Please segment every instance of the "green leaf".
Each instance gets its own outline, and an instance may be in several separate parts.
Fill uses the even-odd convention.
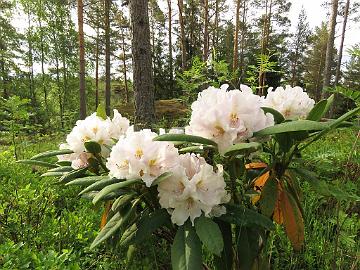
[[[93,204],[95,204],[100,201],[103,197],[109,193],[123,188],[133,184],[142,181],[139,179],[132,179],[128,180],[117,183],[112,184],[105,187],[95,196],[93,200]]]
[[[241,143],[235,144],[226,149],[225,153],[223,154],[226,156],[230,156],[238,154],[248,154],[252,152],[254,152],[260,149],[261,149],[261,143],[255,142],[252,142],[248,143]]]
[[[316,135],[308,142],[300,148],[300,150],[304,149],[312,143],[324,136],[325,134],[341,125],[344,122],[350,118],[360,112],[360,107],[358,107],[348,112],[341,116],[337,119],[332,121],[326,122],[325,121],[326,126],[327,124],[326,129],[324,129]]]
[[[97,181],[86,188],[79,193],[79,195],[81,195],[88,192],[92,191],[96,191],[100,190],[109,185],[123,181],[124,180],[113,178],[106,177],[108,178]]]
[[[309,113],[306,119],[309,120],[315,121],[319,121],[324,115],[326,113],[325,110],[327,106],[328,102],[328,100],[322,100],[316,104]]]
[[[192,152],[201,153],[205,151],[203,150],[215,149],[214,146],[210,145],[202,145],[200,146],[191,146],[180,149],[179,148],[179,153],[189,153],[187,152],[192,153]]]
[[[117,232],[118,229],[126,222],[134,208],[134,206],[131,206],[123,215],[119,212],[115,213],[113,217],[108,221],[104,227],[97,236],[93,242],[90,247],[90,249],[92,249],[97,246],[101,243],[106,240]]]
[[[275,178],[274,177],[270,177],[266,182],[261,192],[260,205],[261,213],[269,217],[273,214],[278,195],[277,192],[277,182]]]
[[[30,158],[32,159],[30,160],[34,160],[44,158],[53,157],[53,156],[69,154],[73,153],[73,151],[68,149],[62,149],[60,150],[53,150],[44,152],[36,155]]]
[[[72,162],[70,161],[57,161],[55,164],[59,166],[71,166]]]
[[[185,225],[178,227],[177,233],[176,233],[174,241],[171,247],[171,261],[173,270],[197,270],[202,269],[201,244],[199,239],[193,227],[187,222]]]
[[[57,177],[61,176],[60,177],[66,174],[66,172],[47,172],[43,174],[42,173],[41,177]]]
[[[87,151],[88,152],[93,154],[97,154],[101,153],[101,148],[100,144],[94,141],[88,141],[84,143],[85,148]]]
[[[135,197],[136,193],[126,193],[115,200],[113,204],[111,209],[115,212],[119,210],[119,209],[123,207]]]
[[[103,119],[104,120],[108,119],[107,118],[106,112],[105,108],[103,104],[99,104],[97,108],[96,115],[97,116]]]
[[[198,136],[189,135],[183,134],[165,134],[157,136],[152,140],[156,141],[169,141],[182,142],[197,143],[207,145],[212,145],[216,147],[217,147],[216,141],[215,143],[214,141]]]
[[[222,251],[224,247],[224,244],[222,235],[218,225],[213,221],[209,218],[202,216],[201,216],[195,220],[195,226],[196,232],[199,237],[201,241],[210,252],[217,255],[218,256],[220,256]]]
[[[293,121],[283,122],[283,123],[268,127],[259,131],[254,133],[254,136],[264,136],[282,133],[288,132],[301,131],[307,131],[322,130],[328,128],[328,124],[324,122],[319,122],[307,120],[295,120],[297,121]]]
[[[69,182],[74,179],[84,175],[84,174],[87,170],[87,168],[79,168],[81,169],[77,169],[65,174],[59,179],[58,183],[65,184]]]
[[[66,185],[68,186],[73,185],[82,185],[80,186],[90,185],[96,182],[104,180],[110,180],[109,176],[87,176],[89,177],[84,177],[73,180],[65,184]]]
[[[273,230],[276,228],[275,227],[272,221],[267,217],[253,210],[244,207],[244,206],[232,204],[227,204],[229,205],[226,205],[227,210],[226,214],[225,214],[218,218],[228,223],[235,224],[241,226],[250,226],[257,225],[269,230]]]
[[[42,161],[34,160],[18,160],[17,163],[19,163],[24,164],[37,166],[51,168],[57,168],[58,166],[54,164]]]
[[[151,186],[154,186],[159,184],[163,181],[167,179],[173,175],[173,173],[171,172],[166,172],[162,174],[158,177],[152,182]]]
[[[260,250],[259,237],[259,232],[255,229],[257,228],[244,227],[240,227],[239,230],[237,237],[236,246],[239,258],[239,269],[252,269],[252,267],[256,258],[259,254]]]
[[[232,238],[232,232],[231,225],[217,218],[215,221],[218,225],[222,234],[224,245],[223,251],[221,253],[221,257],[215,256],[214,261],[215,269],[220,270],[231,270],[234,268],[232,267],[233,261],[233,250],[232,245],[233,247]]]
[[[272,108],[266,107],[261,107],[264,112],[266,113],[270,113],[274,116],[274,120],[276,124],[278,124],[284,122],[285,120],[284,116],[279,112],[276,110]]]
[[[73,170],[74,169],[70,166],[62,166],[48,170],[48,172],[69,172]]]
[[[136,233],[134,237],[133,241],[136,245],[141,243],[149,237],[151,236],[151,234],[168,222],[169,222],[169,216],[168,212],[164,209],[159,209],[148,215],[144,216],[139,220]]]

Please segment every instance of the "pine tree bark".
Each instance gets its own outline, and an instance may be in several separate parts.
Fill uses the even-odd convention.
[[[172,11],[171,0],[167,0],[168,8],[168,35],[169,59],[169,65],[170,83],[170,87],[169,92],[172,92],[173,90],[173,58],[172,49],[173,51],[172,42]]]
[[[241,69],[239,81],[240,81],[240,83],[245,76],[244,57],[245,58],[244,52],[245,50],[245,44],[246,26],[246,21],[247,9],[246,0],[243,0],[242,20],[241,38],[240,45],[240,71]]]
[[[241,0],[237,0],[236,3],[235,23],[234,38],[233,57],[233,70],[236,70],[238,67],[238,38],[240,23],[240,12]]]
[[[186,68],[186,63],[187,59],[186,52],[186,45],[185,28],[185,24],[183,15],[184,7],[183,0],[178,0],[179,18],[180,30],[181,48],[181,58],[182,70],[185,70]]]
[[[209,15],[208,0],[204,0],[204,26],[203,49],[203,61],[206,61],[208,57],[209,51],[209,30],[208,32],[209,24]]]
[[[330,86],[331,76],[331,68],[333,61],[333,49],[334,45],[335,33],[336,20],[338,8],[338,1],[340,0],[332,0],[332,8],[331,15],[328,27],[329,27],[328,32],[329,33],[328,38],[326,53],[325,66],[324,71],[323,90],[326,88]],[[326,96],[325,91],[324,90],[322,94],[324,98]]]
[[[215,0],[215,6],[214,17],[215,15],[214,22],[214,28],[215,28],[213,32],[213,48],[217,48],[219,35],[219,0]]]
[[[155,119],[154,92],[151,52],[149,19],[148,14],[148,0],[130,0],[130,12],[132,31],[132,45],[133,67],[133,86],[135,94],[135,120],[137,128],[151,127]]]
[[[110,59],[110,16],[111,0],[105,0],[105,108],[107,116],[110,116],[110,104],[111,92],[110,75],[111,77],[110,70],[111,66]]]
[[[122,41],[123,59],[123,67],[124,83],[126,99],[126,104],[129,103],[129,92],[128,88],[127,73],[126,56],[125,36],[125,34],[122,27]]]
[[[85,119],[86,117],[86,102],[85,81],[85,54],[84,41],[83,20],[83,2],[82,0],[78,0],[77,2],[78,20],[78,27],[79,35],[78,33],[79,41],[79,54],[80,58],[79,63],[79,79],[80,87],[79,91],[80,97],[80,119]]]
[[[97,110],[99,103],[99,28],[97,28],[96,33],[97,33],[96,38],[96,44],[95,61],[95,105]]]
[[[346,29],[347,22],[350,4],[350,0],[347,0],[344,12],[344,19],[342,27],[341,41],[339,49],[338,59],[337,63],[335,81],[335,85],[337,85],[339,81],[340,77],[341,70],[341,66],[343,51],[345,37]]]

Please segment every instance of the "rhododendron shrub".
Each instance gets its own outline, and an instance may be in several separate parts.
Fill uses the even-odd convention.
[[[333,96],[316,104],[301,87],[269,89],[266,98],[255,95],[248,86],[241,85],[240,89],[228,90],[227,84],[218,88],[210,87],[198,94],[198,98],[191,106],[192,112],[189,125],[184,128],[160,129],[159,134],[149,129],[135,130],[128,120],[115,110],[113,118],[103,115],[101,110],[78,122],[58,150],[42,153],[21,162],[50,168],[43,176],[56,176],[59,182],[68,186],[79,185],[84,188],[79,194],[97,204],[106,204],[101,221],[101,229],[91,247],[95,247],[111,238],[118,239],[121,246],[139,245],[153,234],[166,240],[171,247],[171,264],[174,269],[203,269],[202,252],[212,253],[214,269],[250,269],[261,252],[269,231],[273,230],[276,222],[283,226],[295,250],[300,250],[304,244],[304,226],[299,185],[299,181],[307,180],[321,193],[320,187],[327,184],[314,181],[314,175],[303,167],[299,156],[300,151],[334,128],[342,127],[344,122],[359,112],[359,107],[336,119],[323,119],[333,100]]]

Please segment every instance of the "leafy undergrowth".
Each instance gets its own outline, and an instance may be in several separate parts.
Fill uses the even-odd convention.
[[[305,246],[302,251],[295,254],[282,228],[278,226],[276,232],[272,233],[266,247],[266,252],[270,255],[270,259],[273,269],[333,269],[333,265],[337,269],[358,269],[360,250],[360,221],[359,217],[360,211],[359,202],[354,202],[341,197],[321,196],[305,181],[301,181],[305,227]],[[311,145],[302,155],[306,161],[305,166],[318,175],[319,179],[332,184],[342,190],[359,196],[360,184],[360,140],[355,145],[357,130],[335,130],[324,139]],[[338,233],[338,247],[336,253],[334,249]],[[337,201],[341,202],[338,210]]]
[[[14,161],[12,147],[2,146],[0,156],[0,269],[165,269],[169,269],[169,251],[165,244],[153,238],[136,249],[132,247],[128,250],[123,250],[117,247],[102,246],[94,250],[89,250],[90,244],[98,233],[103,206],[94,207],[90,202],[77,196],[79,190],[54,184],[55,178],[39,178],[43,170],[19,164]],[[275,232],[271,233],[264,249],[265,260],[270,261],[271,269],[331,269],[334,257],[337,269],[356,269],[359,256],[359,233],[360,229],[359,214],[359,204],[343,200],[337,216],[337,198],[320,196],[305,182],[301,182],[303,193],[305,227],[306,233],[305,237],[306,245],[302,251],[295,253],[282,228],[278,225]],[[302,154],[306,160],[305,166],[318,174],[322,180],[336,184],[342,189],[351,191],[359,196],[360,160],[359,144],[354,148],[356,131],[351,129],[332,132],[323,140],[313,144]],[[20,149],[20,158],[28,158],[36,153],[49,149],[55,149],[60,140],[53,137],[42,138],[40,143],[24,142]],[[335,255],[334,249],[338,228],[337,224],[342,224],[339,230],[338,247]]]

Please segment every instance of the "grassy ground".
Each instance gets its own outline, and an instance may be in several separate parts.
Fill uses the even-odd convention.
[[[0,269],[162,269],[168,269],[169,250],[153,239],[137,249],[128,251],[103,246],[91,252],[88,247],[98,232],[102,209],[93,207],[91,203],[77,197],[78,190],[52,184],[55,179],[39,177],[43,170],[15,163],[12,147],[2,145],[0,149]],[[357,269],[360,257],[359,240],[360,223],[359,218],[359,204],[342,201],[337,212],[337,202],[334,198],[322,197],[311,189],[309,185],[303,182],[303,200],[305,216],[306,246],[301,252],[295,253],[280,226],[271,234],[264,250],[270,258],[272,269],[330,269],[335,257],[336,269]],[[359,144],[354,148],[355,130],[341,130],[332,133],[323,140],[314,144],[303,153],[307,167],[319,174],[323,180],[337,184],[342,188],[359,194],[360,162]],[[18,148],[19,158],[27,158],[38,152],[56,148],[64,135],[33,138],[33,142],[24,139]],[[337,231],[340,231],[337,251],[334,255]]]

